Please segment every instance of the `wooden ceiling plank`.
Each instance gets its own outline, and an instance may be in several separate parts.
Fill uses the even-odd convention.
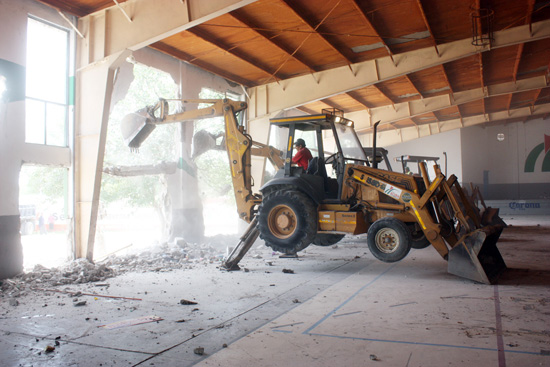
[[[434,34],[430,26],[423,7],[421,0],[417,0],[417,4],[421,14],[422,18],[429,33],[430,33],[431,39],[434,45],[437,55],[439,55],[439,52]]]
[[[236,51],[236,47],[230,47],[227,45],[225,45],[220,42],[204,32],[195,27],[188,30],[188,32],[201,40],[210,44],[228,53],[261,71],[268,75],[269,77],[273,77],[277,80],[281,79],[275,75],[277,71],[275,70],[268,70],[268,67],[264,65],[259,65],[259,62],[251,59],[246,55],[241,52]]]
[[[526,22],[525,24],[529,24],[529,30],[532,35],[532,16],[536,0],[529,0],[528,3],[528,7],[527,11]]]
[[[518,45],[513,72],[513,80],[516,81],[517,79],[518,72],[524,48],[525,43],[522,43]]]
[[[194,65],[205,70],[208,70],[213,73],[238,84],[248,87],[252,87],[255,85],[249,80],[245,79],[221,69],[219,69],[214,66],[201,61],[190,55],[182,51],[171,46],[165,44],[161,42],[157,42],[150,46],[148,46],[152,48],[189,63]]]
[[[363,88],[407,74],[458,60],[465,59],[481,52],[489,52],[489,48],[481,49],[471,45],[471,38],[441,44],[438,46],[440,50],[440,56],[436,55],[435,50],[431,46],[417,50],[406,52],[396,55],[397,67],[393,64],[388,56],[353,64],[356,73],[350,74],[347,66],[343,66],[321,71],[316,74],[318,82],[313,80],[308,80],[310,76],[298,76],[283,81],[284,89],[275,83],[263,84],[262,89],[267,89],[268,93],[257,94],[251,93],[251,99],[255,99],[254,95],[262,99],[261,104],[265,109],[250,109],[250,117],[252,121],[263,116],[277,113],[282,110],[306,104],[312,101],[324,98],[329,95],[335,95]],[[492,49],[496,49],[515,45],[525,42],[531,42],[550,38],[550,20],[544,20],[533,23],[533,36],[528,35],[528,26],[525,25],[511,28],[503,31],[496,31]]]
[[[411,85],[416,92],[417,93],[418,93],[423,100],[426,97],[423,94],[415,84],[410,77],[409,74],[406,74],[405,77]]]
[[[453,93],[454,95],[453,87],[448,77],[448,75],[446,71],[445,66],[446,65],[442,64],[440,65],[443,73],[443,75],[448,85],[449,89],[452,95]]]
[[[395,62],[393,58],[393,53],[391,49],[385,40],[384,40],[376,29],[373,23],[369,20],[368,16],[365,12],[357,2],[357,0],[351,0],[351,3],[361,16],[364,22],[371,28],[374,33],[375,36],[382,45],[383,45],[391,59],[394,63],[395,65]]]
[[[352,91],[353,92],[348,92],[345,94],[360,104],[366,108],[368,110],[373,107],[369,105],[361,98],[360,98]]]
[[[385,98],[393,105],[395,111],[395,102],[384,92],[381,89],[377,84],[373,84],[372,86]]]
[[[383,123],[400,120],[412,116],[418,116],[435,111],[444,110],[450,108],[457,108],[460,115],[463,115],[460,105],[473,104],[478,103],[482,98],[497,97],[503,98],[508,95],[518,93],[532,93],[537,90],[547,88],[546,78],[542,76],[526,79],[521,79],[515,83],[511,81],[504,83],[487,86],[485,89],[479,88],[472,89],[467,91],[457,92],[451,95],[444,95],[428,97],[424,100],[413,100],[396,104],[394,109],[389,108],[389,106],[374,107],[369,110],[370,116],[374,122],[379,120]],[[365,119],[361,115],[353,118],[358,120]]]
[[[78,17],[82,17],[89,14],[94,11],[89,8],[61,0],[37,0],[37,1],[57,10],[69,13]]]
[[[533,101],[531,105],[532,108],[534,108],[535,104],[539,97],[542,91],[542,89],[543,88],[539,89],[535,92],[535,97],[534,95]]]
[[[311,31],[318,35],[324,42],[344,59],[345,59],[349,67],[353,62],[347,56],[343,54],[335,44],[322,34],[317,32],[318,28],[322,25],[323,21],[317,24],[316,24],[304,14],[300,11],[297,10],[294,2],[290,0],[281,0],[281,2],[287,6],[294,14],[297,17],[302,21],[302,23],[309,27]]]
[[[305,60],[294,53],[294,55],[287,45],[285,45],[278,41],[275,41],[269,34],[269,33],[252,24],[250,20],[243,15],[237,11],[228,13],[231,17],[244,25],[251,31],[255,32],[255,33],[290,57],[297,61],[310,70],[311,73],[315,72],[319,70]]]

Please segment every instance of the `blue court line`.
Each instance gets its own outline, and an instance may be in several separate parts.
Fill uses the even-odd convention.
[[[341,336],[326,334],[310,333],[312,331],[352,300],[360,293],[379,279],[389,271],[393,269],[398,264],[396,263],[385,270],[365,285],[358,290],[351,296],[341,304],[326,315],[301,334],[305,335],[320,336],[335,338],[367,341],[382,342],[404,344],[418,345],[440,347],[454,348],[498,352],[498,348],[487,348],[468,346],[452,345],[431,343],[415,342],[392,340],[356,337]],[[518,354],[541,355],[545,355],[540,352],[539,353],[526,351],[504,349],[505,352]],[[287,331],[277,330],[276,331],[288,333]]]
[[[308,334],[314,329],[335,313],[344,306],[357,296],[358,294],[371,285],[385,274],[396,266],[396,264],[394,264],[388,268],[368,283],[362,287],[351,296],[345,301],[326,315],[312,326],[303,332],[302,334]],[[360,271],[364,269],[363,267]]]
[[[417,345],[438,347],[442,347],[462,349],[477,350],[496,352],[499,348],[489,348],[469,346],[452,345],[432,343],[391,340],[380,339],[359,337],[342,336],[326,334],[310,333],[308,335],[314,336],[331,337],[329,338],[346,339],[377,342],[404,344]],[[546,356],[540,352],[533,352],[517,350],[505,349],[504,351],[508,353],[525,354]]]

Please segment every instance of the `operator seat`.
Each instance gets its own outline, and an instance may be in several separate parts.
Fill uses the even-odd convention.
[[[336,198],[338,193],[338,184],[336,179],[330,178],[327,174],[325,165],[323,160],[319,159],[319,157],[313,157],[308,164],[308,168],[306,172],[307,174],[316,175],[322,177],[324,182],[324,188],[326,195],[330,198]]]

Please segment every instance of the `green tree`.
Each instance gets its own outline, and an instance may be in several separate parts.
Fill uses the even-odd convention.
[[[160,98],[173,99],[177,97],[177,86],[169,74],[145,65],[134,64],[134,78],[124,99],[118,102],[111,112],[108,129],[105,156],[105,166],[127,166],[153,164],[162,161],[176,161],[178,148],[176,141],[177,124],[169,124],[155,129],[142,145],[138,152],[132,152],[124,143],[121,132],[121,122],[124,116],[141,109],[148,105],[155,105]],[[154,206],[155,194],[160,187],[158,176],[118,177],[103,174],[101,200],[107,203],[119,200],[123,200],[135,206]],[[170,110],[176,109],[176,103],[170,101]]]

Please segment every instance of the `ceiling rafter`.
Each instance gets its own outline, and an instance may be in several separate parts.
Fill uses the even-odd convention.
[[[525,43],[519,43],[518,48],[515,60],[513,72],[513,80],[516,81],[517,79],[518,72],[522,57]],[[527,15],[525,19],[525,24],[529,24],[529,28],[531,34],[532,33],[531,22],[532,18],[532,14],[536,0],[529,0],[527,7]]]
[[[159,51],[175,57],[179,59],[187,62],[198,67],[206,70],[210,70],[211,72],[224,78],[247,87],[252,87],[251,82],[236,75],[228,72],[225,70],[220,69],[212,65],[202,61],[182,51],[171,46],[165,44],[161,42],[158,42],[150,46],[150,47]]]
[[[265,65],[260,65],[261,63],[257,60],[253,60],[247,55],[243,53],[236,50],[237,48],[236,46],[232,47],[223,44],[219,41],[215,39],[210,35],[205,32],[198,29],[195,27],[188,30],[187,32],[212,45],[230,54],[244,62],[249,64],[270,76],[273,76],[277,80],[281,79],[275,75],[276,70],[267,70],[271,69]]]
[[[332,101],[328,98],[324,99],[322,99],[321,102],[325,104],[331,108],[342,110],[342,107]]]
[[[457,119],[450,120],[446,120],[444,124],[441,125],[441,131],[438,132],[453,130],[462,127],[467,127],[481,124],[485,125],[489,122],[494,122],[505,121],[509,119],[507,112],[508,111],[502,110],[492,112],[487,116],[480,114],[472,115]],[[516,119],[521,118],[525,118],[530,119],[541,115],[544,120],[544,116],[550,117],[550,104],[545,105],[539,105],[537,111],[533,111],[529,108],[523,107],[513,109],[513,114],[512,118]],[[360,135],[372,133],[374,128],[368,127],[363,129],[357,130]],[[394,121],[389,123],[380,125],[379,131],[386,131],[386,126],[393,126],[399,121]],[[403,135],[401,131],[399,135]]]
[[[372,87],[374,88],[385,98],[394,106],[394,110],[395,108],[395,102],[384,92],[382,90],[377,84],[373,84]]]
[[[249,30],[254,32],[268,42],[283,52],[309,69],[311,73],[318,71],[320,71],[303,58],[297,55],[281,42],[275,41],[273,37],[266,31],[261,29],[252,23],[242,14],[238,10],[227,14],[234,19],[246,26]]]
[[[405,77],[411,85],[416,92],[417,93],[418,93],[423,100],[425,97],[424,95],[415,84],[410,77],[409,74],[406,74]]]
[[[376,29],[375,27],[369,19],[367,14],[365,12],[357,2],[357,0],[351,0],[351,3],[361,16],[364,22],[371,28],[379,42],[381,43],[388,53],[392,61],[395,65],[395,62],[393,58],[393,53],[391,49],[384,39],[379,33]]]
[[[508,115],[510,115],[510,110],[512,102],[513,97],[513,93],[510,93],[508,99],[507,103],[507,107]]]
[[[448,95],[444,95],[429,97],[423,100],[415,100],[398,103],[393,109],[389,106],[376,107],[369,110],[369,114],[374,121],[380,120],[382,124],[397,121],[409,118],[411,116],[418,116],[432,112],[454,107],[458,109],[462,105],[478,101],[484,98],[502,96],[531,91],[537,91],[544,88],[548,89],[545,76],[540,76],[527,79],[520,80],[516,83],[512,82],[490,85],[485,88],[477,88]],[[358,116],[357,121],[364,119]],[[459,110],[459,117],[463,117]]]
[[[287,6],[299,19],[313,31],[317,31],[317,30],[323,23],[316,24],[310,19],[302,12],[297,10],[295,4],[290,0],[281,0],[281,2]],[[353,61],[349,59],[346,55],[344,55],[336,45],[325,36],[321,33],[316,33],[324,42],[344,59],[345,59],[348,65],[352,65]]]
[[[430,37],[435,49],[437,54],[439,55],[439,51],[437,45],[434,34],[430,26],[423,7],[421,0],[417,0],[417,4],[420,11],[420,13],[427,29],[430,34]]]
[[[524,48],[524,43],[522,43],[518,45],[513,71],[513,80],[516,81],[521,60]]]
[[[529,30],[532,35],[532,16],[536,0],[529,0],[528,2],[528,6],[526,20],[525,24],[529,24]]]
[[[531,105],[531,106],[533,109],[542,91],[542,87],[541,89],[538,89],[535,93],[535,97],[534,95],[533,101]]]
[[[351,91],[346,93],[345,94],[360,104],[366,108],[368,110],[373,107],[370,105],[356,94],[355,92]]]

